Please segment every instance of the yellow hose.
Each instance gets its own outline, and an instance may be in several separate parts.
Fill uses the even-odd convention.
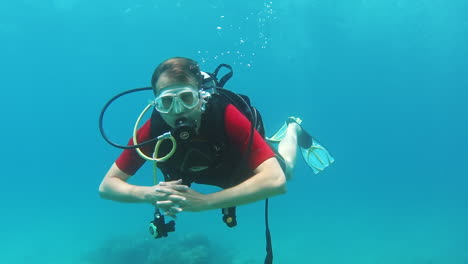
[[[153,174],[154,176],[153,178],[155,186],[158,182],[157,177],[157,162],[161,162],[167,160],[173,155],[176,150],[176,142],[174,137],[168,132],[160,136],[158,136],[158,140],[155,146],[152,157],[147,156],[139,149],[141,148],[136,148],[137,153],[144,159],[148,161],[153,161]],[[157,158],[158,151],[160,146],[163,141],[168,139],[171,140],[173,146],[170,152],[166,156],[159,158]],[[133,131],[133,139],[134,145],[138,145],[137,138],[137,131],[141,120],[144,115],[154,104],[150,102],[145,108],[139,116],[135,124]]]

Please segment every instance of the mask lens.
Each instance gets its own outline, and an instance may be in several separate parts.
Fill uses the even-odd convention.
[[[161,107],[164,109],[169,110],[172,104],[173,104],[174,98],[173,96],[163,96],[165,97],[161,97]]]
[[[183,104],[187,107],[190,108],[194,106],[198,103],[198,97],[196,92],[190,91],[184,91],[180,93],[179,92],[178,96]]]
[[[174,107],[176,99],[180,106],[190,109],[196,106],[199,102],[199,96],[198,92],[192,89],[187,89],[187,88],[183,90],[174,94],[173,92],[164,93],[155,99],[155,107],[159,112],[164,113],[169,113]],[[180,109],[176,111],[181,111]]]
[[[174,100],[174,95],[165,95],[158,97],[155,101],[155,106],[158,111],[161,112],[165,113],[169,112],[173,104]]]

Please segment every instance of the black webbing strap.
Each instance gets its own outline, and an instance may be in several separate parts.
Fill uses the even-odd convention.
[[[266,249],[267,253],[264,264],[272,264],[273,262],[273,253],[271,240],[271,236],[269,228],[268,217],[268,199],[266,199],[265,202],[265,216],[266,234]]]
[[[233,75],[233,70],[231,66],[226,64],[220,64],[215,70],[213,73],[213,74],[217,79],[217,75],[220,69],[224,67],[229,69],[230,71],[221,78],[218,82],[219,87],[224,87],[224,85]]]

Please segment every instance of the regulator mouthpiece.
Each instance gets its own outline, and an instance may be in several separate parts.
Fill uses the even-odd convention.
[[[196,126],[195,121],[191,121],[186,118],[182,118],[177,120],[176,119],[174,131],[173,129],[172,134],[177,140],[178,140],[187,141],[185,140],[190,140],[196,133]]]

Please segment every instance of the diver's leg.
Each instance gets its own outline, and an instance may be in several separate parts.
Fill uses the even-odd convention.
[[[287,180],[292,178],[296,162],[297,152],[298,147],[297,143],[298,139],[298,135],[300,135],[302,128],[295,122],[290,122],[287,127],[286,133],[283,139],[279,143],[278,147],[278,151],[284,160],[286,165],[286,170],[285,172]]]

